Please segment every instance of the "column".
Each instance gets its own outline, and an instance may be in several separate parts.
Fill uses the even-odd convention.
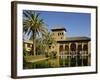
[[[60,54],[59,50],[60,44],[58,43],[56,48],[57,54],[57,67],[61,66],[60,65],[59,56],[60,58],[59,54]]]
[[[88,67],[89,65],[89,56],[88,49],[89,51],[88,46],[88,41],[87,43],[87,51],[88,63]]]
[[[82,43],[82,54],[81,52],[82,56],[81,54],[82,58],[82,67],[83,65],[83,56],[84,54],[83,49],[84,43]]]
[[[76,41],[76,55],[75,53],[76,57],[76,66],[78,66],[77,58],[78,48],[78,43]]]
[[[91,44],[92,43],[88,42],[88,64],[90,67],[91,63]]]
[[[70,47],[71,43],[68,44],[69,48],[69,52],[67,53],[69,53],[68,55],[69,59],[68,57],[69,60],[68,65],[70,68]]]
[[[62,50],[63,55],[62,55],[64,62],[63,60],[63,65],[65,68],[65,44],[63,44],[63,52]]]

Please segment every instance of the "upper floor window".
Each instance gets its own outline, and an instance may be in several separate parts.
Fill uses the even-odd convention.
[[[51,49],[51,46],[49,46],[49,49]]]
[[[59,32],[58,35],[59,37]]]
[[[63,36],[63,33],[62,34]]]
[[[63,31],[62,33],[61,31],[59,34],[58,32],[58,37],[60,35],[64,35]]]

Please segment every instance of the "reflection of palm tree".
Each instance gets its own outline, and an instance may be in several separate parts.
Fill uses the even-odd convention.
[[[23,11],[23,15],[24,13],[23,17],[23,21],[24,29],[22,30],[25,30],[30,28],[30,32],[32,32],[33,44],[33,49],[32,49],[35,56],[36,54],[36,37],[37,33],[39,36],[41,32],[41,35],[45,35],[46,31],[45,24],[43,20],[43,19],[40,18],[40,14],[37,13],[32,11]]]

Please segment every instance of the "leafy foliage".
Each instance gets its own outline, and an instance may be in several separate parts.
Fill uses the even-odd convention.
[[[50,58],[52,59],[57,57],[57,52],[56,51],[52,51],[50,54]]]
[[[45,25],[44,20],[40,18],[40,14],[30,10],[24,10],[23,13],[23,29],[25,32],[30,28],[29,34],[31,32],[32,32],[33,44],[33,50],[32,48],[34,55],[36,55],[36,36],[41,34],[43,36],[46,34],[47,30],[46,26]]]

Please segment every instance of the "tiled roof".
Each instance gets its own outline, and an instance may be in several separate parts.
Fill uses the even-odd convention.
[[[88,37],[67,37],[66,40],[68,41],[79,40],[90,40],[90,38]]]
[[[81,41],[88,41],[92,40],[88,37],[68,37],[64,40],[56,41],[59,42],[68,42]],[[28,43],[33,44],[33,41],[31,40],[27,40],[29,41],[24,41],[24,43]]]
[[[88,37],[68,37],[64,40],[56,41],[59,42],[68,42],[81,41],[90,41],[90,38]]]
[[[58,31],[62,30],[66,31],[66,28],[62,27],[55,27],[50,30],[52,31]]]

